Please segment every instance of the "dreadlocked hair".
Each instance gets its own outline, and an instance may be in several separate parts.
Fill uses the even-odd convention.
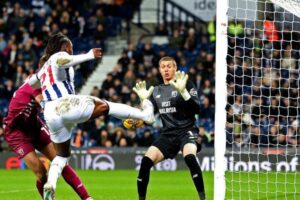
[[[44,54],[42,56],[39,61],[39,68],[41,68],[48,59],[54,54],[60,51],[62,46],[65,42],[70,42],[70,39],[65,35],[61,33],[57,33],[57,34],[51,36],[48,41],[47,46],[46,46]]]

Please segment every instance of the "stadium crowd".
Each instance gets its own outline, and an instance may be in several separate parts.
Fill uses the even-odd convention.
[[[291,32],[291,25],[296,30],[297,24],[286,21],[286,23],[275,23],[271,16],[267,16],[262,25],[263,29],[255,28],[253,22],[243,23],[236,21],[232,21],[228,30],[229,36],[228,40],[229,48],[227,59],[228,65],[227,88],[228,93],[227,116],[227,133],[228,145],[234,145],[237,147],[272,147],[295,146],[300,144],[299,107],[300,109],[299,94],[299,44],[300,34],[296,31]]]
[[[49,35],[60,32],[68,35],[76,46],[75,53],[84,52],[94,45],[101,46],[105,49],[105,40],[109,37],[119,34],[122,30],[121,21],[131,18],[140,1],[87,1],[77,0],[72,2],[65,0],[59,4],[55,1],[45,0],[24,1],[7,1],[1,2],[2,9],[0,14],[0,106],[0,114],[1,118],[5,117],[9,101],[12,97],[15,89],[21,85],[27,76],[35,72],[37,68],[37,63],[43,51]],[[201,138],[209,145],[213,145],[214,97],[214,40],[210,41],[209,36],[206,31],[199,31],[194,24],[183,24],[173,29],[168,29],[160,24],[156,30],[156,35],[161,35],[169,38],[169,44],[159,45],[141,42],[136,45],[129,44],[124,50],[112,72],[108,74],[102,85],[95,86],[91,94],[98,97],[117,102],[122,102],[134,106],[139,106],[139,100],[136,94],[131,89],[138,80],[146,79],[148,85],[155,85],[160,83],[157,66],[160,58],[166,55],[175,57],[178,64],[179,69],[189,73],[190,77],[196,84],[204,105],[197,118]],[[75,129],[72,143],[73,147],[89,147],[102,146],[106,147],[117,146],[149,146],[159,134],[160,124],[159,120],[152,126],[146,126],[137,130],[126,130],[122,125],[122,121],[111,117],[101,116],[93,121],[80,125]],[[95,63],[77,69],[81,72],[76,74],[75,83],[78,89],[93,70]],[[2,129],[0,129],[0,144],[2,141]],[[213,32],[211,37],[215,37]]]

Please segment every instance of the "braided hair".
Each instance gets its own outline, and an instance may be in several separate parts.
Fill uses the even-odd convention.
[[[49,39],[43,55],[40,59],[39,62],[39,68],[41,68],[48,59],[54,54],[60,51],[63,44],[67,42],[71,42],[69,38],[65,35],[61,33],[57,33],[57,34],[51,36]]]

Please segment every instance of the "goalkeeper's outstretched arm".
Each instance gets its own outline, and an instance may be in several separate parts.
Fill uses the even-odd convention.
[[[190,109],[195,111],[199,111],[200,107],[200,101],[198,97],[197,90],[194,84],[190,81],[188,81],[188,75],[183,72],[179,71],[178,70],[175,74],[175,79],[171,80],[170,81],[169,83],[179,92],[185,101],[186,106]]]

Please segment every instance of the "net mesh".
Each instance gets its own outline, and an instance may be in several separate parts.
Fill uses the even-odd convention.
[[[300,106],[299,93],[299,57],[300,21],[297,16],[300,11],[299,7],[300,1],[274,0],[270,1],[260,0],[229,0],[228,21],[227,85],[227,104],[226,108],[227,114],[226,132],[227,144],[226,158],[228,162],[226,175],[226,199],[300,199],[299,153],[300,137],[299,111]]]

